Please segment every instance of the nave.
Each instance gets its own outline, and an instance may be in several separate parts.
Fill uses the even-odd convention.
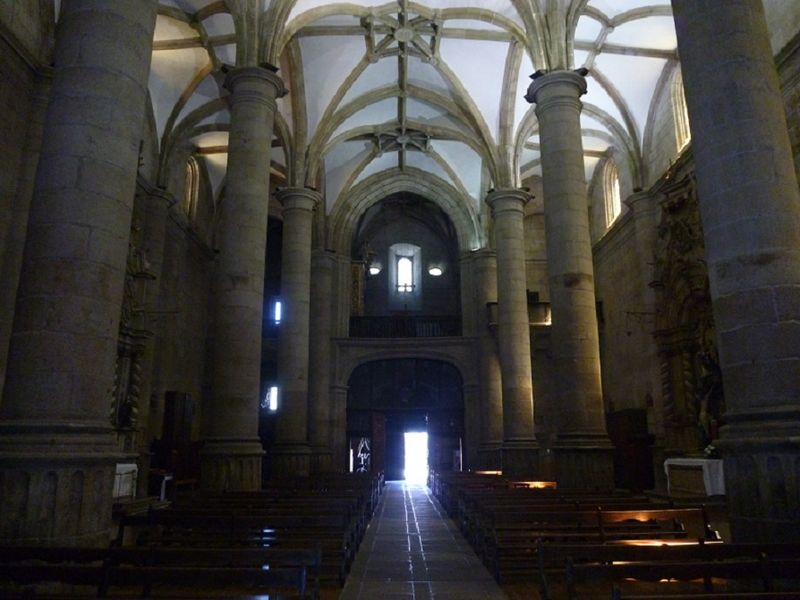
[[[402,481],[389,481],[386,485],[381,503],[369,527],[341,596],[341,600],[369,600],[379,598],[385,600],[499,600],[507,598],[426,486]]]

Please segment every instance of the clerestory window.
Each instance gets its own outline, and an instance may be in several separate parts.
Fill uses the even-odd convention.
[[[674,76],[671,88],[671,97],[675,127],[676,146],[679,152],[683,150],[688,145],[691,140],[691,134],[688,114],[681,71],[677,70]]]
[[[422,262],[421,247],[408,243],[397,243],[390,246],[389,251],[388,264],[389,308],[392,310],[413,311],[421,309],[422,278]]]
[[[613,159],[609,158],[605,164],[603,175],[604,175],[604,191],[605,207],[606,227],[609,227],[619,215],[621,211],[621,200],[619,174]]]
[[[413,265],[413,261],[411,257],[403,256],[398,258],[397,265],[397,290],[401,293],[412,293],[414,288]]]

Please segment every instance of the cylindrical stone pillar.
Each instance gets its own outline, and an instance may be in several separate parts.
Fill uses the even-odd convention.
[[[333,277],[337,259],[331,251],[319,250],[312,253],[311,262],[311,305],[315,309],[310,313],[309,384],[309,440],[312,452],[311,472],[327,472],[332,470],[330,379]]]
[[[480,381],[481,389],[481,428],[479,452],[482,468],[492,470],[500,469],[502,465],[500,453],[503,437],[503,411],[501,370],[498,354],[498,340],[492,331],[489,321],[489,304],[497,302],[497,256],[493,250],[486,248],[474,253],[474,265],[477,297],[477,308],[479,315],[478,344]]]
[[[559,483],[567,487],[613,484],[613,467],[610,443],[605,428],[592,254],[580,119],[582,105],[578,97],[586,92],[586,80],[580,73],[569,71],[555,71],[535,78],[528,91],[527,100],[535,103],[539,125],[547,249],[547,262],[551,304],[551,346],[557,377],[557,402],[560,418],[555,446]]]
[[[800,458],[800,200],[781,95],[761,0],[730,0],[719,4],[692,0],[672,0],[691,128],[699,199],[726,406],[719,444],[723,456],[732,534],[735,541],[792,541],[800,538],[800,498],[797,466]]]
[[[308,475],[310,471],[310,451],[308,435],[310,298],[311,284],[311,255],[313,211],[322,198],[318,192],[307,188],[288,188],[278,192],[278,198],[283,206],[283,234],[281,280],[281,292],[283,311],[278,344],[278,369],[279,401],[275,439],[271,454],[272,458],[272,471],[276,476]]]
[[[285,91],[280,78],[270,69],[249,66],[235,68],[228,73],[225,84],[230,91],[231,115],[225,195],[215,236],[218,252],[214,278],[213,390],[207,416],[207,434],[202,452],[201,483],[205,489],[255,490],[260,488],[262,447],[258,434],[258,413],[260,397],[261,339],[269,189],[269,167],[276,99]]]
[[[538,470],[538,459],[534,431],[530,340],[527,296],[523,217],[525,204],[531,199],[528,193],[519,189],[498,189],[489,193],[486,200],[492,211],[496,244],[497,265],[498,327],[499,357],[502,376],[502,402],[503,424],[502,467],[505,476],[526,477],[535,476]]]
[[[0,499],[0,538],[25,543],[52,543],[64,545],[91,545],[108,543],[115,464],[119,459],[108,417],[110,406],[133,201],[157,3],[153,0],[122,2],[75,0],[63,3],[56,40],[54,79],[31,208],[11,344],[5,396],[0,413]]]

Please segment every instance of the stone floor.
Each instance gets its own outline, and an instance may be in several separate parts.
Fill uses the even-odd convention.
[[[380,506],[372,520],[339,600],[507,600],[508,596],[500,588],[424,485],[395,481],[387,483]]]

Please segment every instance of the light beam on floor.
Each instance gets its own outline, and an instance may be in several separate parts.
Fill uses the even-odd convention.
[[[406,482],[411,483],[419,483],[423,484],[427,482],[428,472],[428,432],[404,432],[404,452],[405,456],[404,475]]]

